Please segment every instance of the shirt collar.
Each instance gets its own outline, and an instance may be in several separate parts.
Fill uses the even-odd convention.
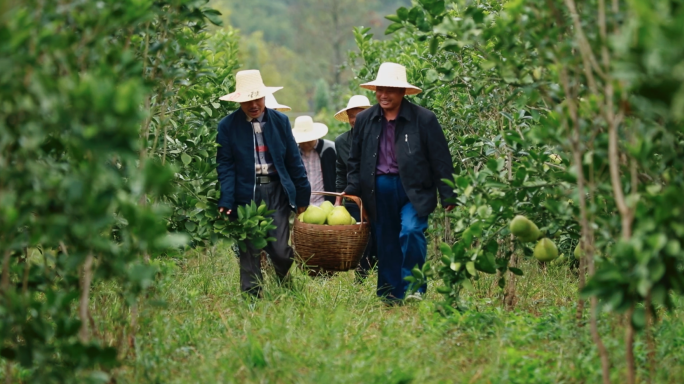
[[[265,110],[263,113],[256,118],[257,119],[259,123],[263,123],[265,116]],[[246,120],[249,122],[253,121],[251,120],[253,119],[246,115]]]

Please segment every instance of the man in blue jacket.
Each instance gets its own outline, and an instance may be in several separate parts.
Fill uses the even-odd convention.
[[[277,275],[281,281],[286,277],[293,262],[293,249],[288,245],[289,233],[289,217],[293,209],[300,213],[308,208],[311,189],[288,118],[283,114],[265,107],[265,96],[272,94],[283,87],[265,87],[258,70],[239,71],[236,76],[236,91],[219,99],[240,103],[240,108],[219,122],[217,142],[220,146],[217,150],[217,169],[221,192],[219,203],[219,212],[234,217],[237,206],[250,204],[253,199],[258,205],[263,200],[269,209],[275,211],[272,217],[277,228],[268,234],[277,240],[268,243],[264,250],[270,255]],[[248,243],[246,252],[239,251],[241,291],[259,297],[261,277],[260,250]]]

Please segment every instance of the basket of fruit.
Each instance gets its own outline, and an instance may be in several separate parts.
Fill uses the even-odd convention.
[[[310,205],[306,211],[295,218],[292,234],[292,245],[297,255],[298,261],[314,271],[347,271],[356,268],[368,242],[370,230],[370,225],[368,221],[360,197],[344,195],[345,198],[351,200],[359,206],[361,217],[361,222],[357,222],[343,206],[334,206],[326,200],[320,207]],[[311,192],[313,194],[337,196],[342,194],[325,192]]]

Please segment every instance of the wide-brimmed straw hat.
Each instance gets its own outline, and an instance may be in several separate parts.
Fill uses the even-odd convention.
[[[369,99],[365,96],[361,95],[355,95],[350,98],[348,102],[347,107],[341,110],[334,115],[335,119],[342,122],[349,122],[347,111],[351,109],[359,108],[364,109],[370,108],[371,106]]]
[[[236,74],[236,89],[233,93],[220,97],[220,100],[235,102],[241,103],[259,99],[271,94],[283,88],[281,87],[266,87],[264,84],[259,70],[246,70],[240,71]]]
[[[325,136],[328,132],[328,128],[325,124],[319,123],[314,123],[312,118],[309,116],[301,116],[296,118],[292,132],[297,143],[301,143],[319,139]]]
[[[274,95],[270,94],[266,96],[265,104],[266,108],[267,108],[279,111],[284,112],[290,111],[292,109],[290,107],[285,105],[279,104]]]
[[[399,64],[388,62],[386,62],[381,64],[375,81],[359,85],[363,88],[375,91],[378,86],[383,87],[406,88],[406,95],[413,95],[421,93],[421,89],[407,82],[406,68]]]

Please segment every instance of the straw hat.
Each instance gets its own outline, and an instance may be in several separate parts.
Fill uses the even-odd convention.
[[[312,118],[309,116],[301,116],[296,118],[292,132],[297,143],[301,143],[319,139],[325,136],[328,132],[328,128],[325,124],[319,123],[314,123]]]
[[[236,91],[227,95],[218,98],[221,100],[241,103],[259,99],[271,94],[283,88],[281,87],[266,87],[264,84],[259,70],[247,70],[243,71],[239,71],[236,75]]]
[[[290,111],[292,109],[288,106],[279,104],[273,94],[269,94],[267,95],[266,96],[265,105],[267,108],[279,111],[284,112]]]
[[[348,102],[347,107],[341,110],[334,115],[335,119],[342,122],[349,122],[347,113],[346,112],[351,109],[359,108],[364,109],[370,108],[371,106],[369,99],[365,96],[361,95],[355,95],[350,98]]]
[[[381,64],[375,81],[359,85],[364,88],[375,91],[377,86],[384,87],[406,88],[406,95],[413,95],[421,93],[421,89],[407,82],[406,69],[405,67],[399,64],[388,62],[386,62]]]

